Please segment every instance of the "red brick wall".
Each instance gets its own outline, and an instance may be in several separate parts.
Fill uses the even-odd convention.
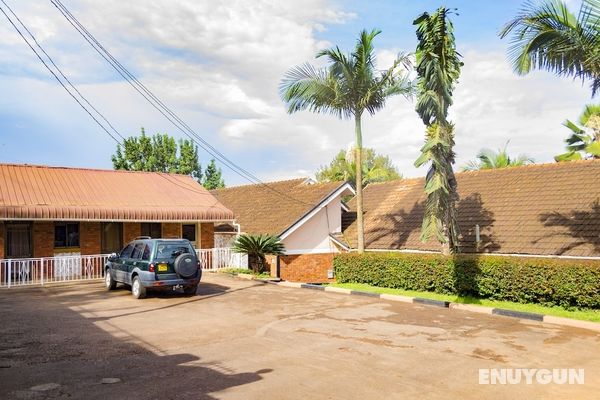
[[[124,223],[123,224],[123,243],[124,245],[135,239],[137,237],[141,236],[141,223],[136,223],[126,222]]]
[[[332,268],[334,253],[328,253],[326,254],[312,254],[290,255],[280,256],[280,275],[281,279],[289,281],[313,283],[318,283],[333,282],[334,279],[327,279],[327,271]]]
[[[205,249],[214,248],[214,223],[200,223],[200,248]]]
[[[4,238],[5,230],[4,223],[2,222],[0,222],[0,259],[4,258],[4,253],[5,249]]]
[[[54,256],[54,222],[34,222],[33,227],[33,256],[37,258],[38,257],[50,257]]]
[[[82,255],[92,255],[101,253],[101,222],[80,222],[80,249]]]
[[[165,238],[181,238],[182,235],[181,230],[181,224],[179,223],[162,223],[162,237]]]

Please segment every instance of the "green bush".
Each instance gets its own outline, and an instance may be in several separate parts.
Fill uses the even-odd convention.
[[[338,255],[333,259],[337,283],[362,283],[382,287],[450,294],[524,303],[536,303],[550,306],[557,305],[569,308],[589,308],[600,309],[600,261],[515,257],[462,255],[451,257],[429,254],[388,253],[347,253]]]

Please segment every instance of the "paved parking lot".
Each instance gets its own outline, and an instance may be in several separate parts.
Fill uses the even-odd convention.
[[[496,398],[595,398],[600,384],[600,335],[590,331],[426,306],[278,286],[207,274],[196,296],[161,295],[135,301],[126,289],[107,293],[100,283],[72,286],[0,291],[0,398],[171,399],[288,399]],[[479,385],[479,368],[585,368],[585,385]],[[107,378],[117,378],[115,383],[100,383]]]

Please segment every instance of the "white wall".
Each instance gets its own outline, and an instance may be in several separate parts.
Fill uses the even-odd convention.
[[[341,232],[341,202],[340,197],[337,197],[289,235],[283,239],[287,254],[325,253],[338,252],[337,247],[331,241],[329,237],[329,233]]]

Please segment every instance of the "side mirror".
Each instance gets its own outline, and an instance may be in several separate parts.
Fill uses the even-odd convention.
[[[111,253],[109,257],[108,258],[109,261],[113,261],[117,259],[118,258],[118,254],[116,253]]]

